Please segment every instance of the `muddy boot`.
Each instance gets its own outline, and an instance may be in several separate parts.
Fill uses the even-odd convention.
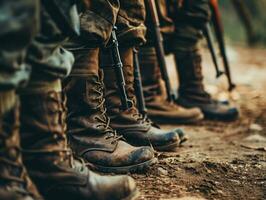
[[[39,92],[40,93],[32,94],[23,94],[21,99],[22,110],[21,123],[22,146],[24,150],[23,156],[25,165],[26,165],[30,175],[36,184],[39,190],[46,200],[59,200],[57,199],[70,200],[76,199],[83,200],[93,199],[96,200],[107,200],[132,199],[137,193],[136,186],[133,179],[127,176],[118,176],[110,177],[100,176],[89,171],[82,160],[74,159],[70,149],[68,149],[65,131],[66,131],[66,124],[65,120],[66,112],[65,99],[60,92],[53,91],[49,92]]]
[[[151,145],[157,150],[171,150],[177,147],[182,142],[179,137],[179,134],[183,136],[183,132],[179,129],[167,131],[157,128],[153,126],[149,119],[140,114],[136,107],[136,103],[134,87],[133,62],[133,52],[132,48],[127,49],[121,49],[121,58],[124,66],[123,68],[126,84],[126,89],[128,97],[131,101],[131,105],[129,109],[125,110],[122,110],[121,102],[118,88],[116,82],[116,78],[115,73],[112,67],[112,61],[109,51],[102,53],[101,62],[104,72],[105,76],[104,81],[106,89],[106,99],[107,111],[108,115],[111,119],[111,126],[115,129],[126,138],[128,142],[134,145],[138,146],[147,145]]]
[[[64,86],[68,99],[67,107],[68,107],[69,114],[67,118],[69,140],[71,147],[77,155],[83,158],[90,166],[99,171],[119,173],[138,172],[143,171],[156,161],[152,148],[148,147],[134,147],[128,144],[123,140],[122,136],[118,136],[116,132],[110,127],[110,120],[106,113],[104,94],[103,75],[102,71],[98,72],[99,68],[98,61],[99,49],[92,49],[88,51],[76,53],[76,60],[72,74],[65,82]]]
[[[42,198],[37,191],[35,187],[32,183],[22,162],[21,153],[19,133],[19,126],[18,105],[14,105],[3,113],[1,108],[0,108],[0,171],[0,200],[42,200]],[[15,101],[15,92],[12,92],[11,97],[8,101],[8,104]],[[0,92],[0,107],[4,104],[3,103],[3,96],[7,96]]]
[[[199,108],[184,108],[178,105],[174,102],[169,102],[163,93],[162,86],[161,82],[163,82],[156,56],[155,48],[151,47],[145,47],[141,48],[139,56],[140,60],[140,64],[142,75],[142,80],[144,91],[145,99],[148,115],[152,120],[158,123],[191,123],[196,122],[203,119],[203,114]]]
[[[203,83],[203,79],[201,62],[201,57],[198,51],[183,53],[183,55],[179,54],[175,54],[175,57],[178,68],[180,84],[179,91],[179,95],[177,103],[187,108],[195,107],[199,107],[204,114],[206,119],[217,120],[224,120],[228,121],[233,120],[237,118],[239,114],[237,108],[224,104],[218,102],[212,99],[210,95],[205,91]]]

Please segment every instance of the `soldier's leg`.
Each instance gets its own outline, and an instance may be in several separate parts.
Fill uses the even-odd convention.
[[[200,109],[195,107],[187,108],[183,107],[179,105],[174,102],[169,102],[166,97],[165,87],[163,78],[161,73],[159,64],[157,60],[156,50],[155,49],[154,44],[150,44],[145,46],[140,49],[140,56],[139,54],[142,77],[142,81],[144,88],[145,101],[146,103],[148,116],[154,121],[161,124],[165,123],[169,124],[170,123],[178,124],[179,123],[193,123],[197,122],[203,118],[203,114]]]
[[[202,65],[201,61],[202,57],[199,51],[198,43],[202,37],[201,30],[205,27],[209,20],[210,16],[209,0],[193,0],[191,1],[185,1],[182,7],[174,11],[171,15],[175,23],[175,32],[168,44],[167,48],[171,50],[174,54],[179,74],[180,86],[178,91],[179,97],[177,103],[187,108],[194,107],[199,107],[207,118],[211,119],[226,120],[232,120],[237,118],[238,112],[236,108],[214,101],[209,94],[205,91],[203,83]]]
[[[19,111],[18,100],[16,96],[16,89],[17,89],[28,81],[30,69],[24,62],[27,48],[33,37],[37,32],[38,28],[38,1],[28,0],[21,0],[19,1],[0,1],[0,24],[1,28],[0,33],[0,199],[7,200],[33,200],[42,199],[28,177],[26,170],[22,163],[19,133]]]
[[[27,62],[32,66],[32,73],[30,81],[27,87],[20,91],[22,115],[21,116],[21,134],[22,138],[21,142],[23,150],[23,158],[30,175],[34,180],[38,188],[46,200],[62,199],[69,200],[78,199],[82,200],[95,199],[122,199],[126,198],[130,199],[136,194],[136,186],[134,180],[127,176],[106,177],[95,174],[89,170],[82,160],[78,160],[74,158],[68,144],[66,137],[66,99],[62,92],[61,83],[61,79],[70,73],[74,58],[72,54],[61,47],[65,38],[54,22],[52,14],[42,7],[41,24],[41,31],[30,45],[27,58]],[[69,12],[66,8],[64,12]]]
[[[136,97],[134,87],[134,79],[133,52],[133,48],[141,43],[145,43],[145,33],[146,29],[144,25],[145,13],[144,1],[140,0],[135,0],[133,1],[125,1],[121,2],[121,8],[119,12],[116,25],[118,29],[117,33],[120,49],[119,47],[122,63],[124,64],[123,69],[126,85],[126,92],[132,104],[129,109],[123,110],[121,107],[120,94],[119,89],[116,83],[116,78],[115,73],[112,67],[113,63],[110,54],[110,50],[102,51],[101,64],[104,70],[105,76],[104,81],[106,88],[106,98],[107,112],[111,119],[111,126],[117,130],[122,135],[132,144],[138,146],[151,144],[156,150],[172,150],[179,146],[180,142],[179,134],[182,135],[182,131],[178,129],[166,131],[158,128],[153,125],[150,120],[141,114],[140,113],[136,105]]]
[[[8,2],[8,1],[0,3],[0,10],[1,16],[0,25],[5,28],[0,30],[0,66],[1,64],[0,73],[0,142],[1,146],[0,157],[1,162],[0,165],[1,174],[0,181],[1,194],[5,195],[0,199],[7,199],[12,197],[12,199],[41,199],[41,198],[37,191],[29,180],[27,173],[22,163],[20,148],[18,113],[18,104],[15,90],[26,83],[29,77],[30,68],[24,63],[27,47],[31,40],[38,30],[38,1],[26,0],[28,1]],[[10,191],[13,195],[9,195]]]
[[[68,125],[68,133],[70,144],[75,153],[85,159],[90,166],[99,171],[121,173],[140,171],[145,169],[156,161],[152,148],[148,147],[134,147],[126,143],[116,132],[110,125],[110,119],[106,113],[104,93],[103,74],[99,67],[99,47],[104,45],[109,39],[115,21],[119,6],[113,1],[98,1],[93,2],[94,7],[87,7],[83,15],[81,15],[81,27],[82,29],[81,36],[70,41],[67,46],[71,49],[75,56],[75,63],[72,71],[70,75],[64,82],[64,86],[68,99],[68,105],[69,115],[67,119]]]
[[[144,88],[144,92],[147,109],[148,116],[153,120],[158,123],[193,123],[198,121],[203,118],[203,114],[201,113],[200,109],[196,108],[184,108],[174,102],[170,102],[166,99],[165,90],[165,86],[162,77],[159,64],[157,60],[156,50],[155,48],[156,44],[153,42],[155,41],[154,24],[152,21],[150,13],[148,8],[146,8],[147,12],[147,17],[145,23],[148,29],[147,34],[147,42],[144,46],[140,48],[140,52],[139,56],[140,64],[142,75],[142,81]],[[166,0],[157,1],[159,10],[157,10],[160,21],[160,24],[164,33],[170,33],[174,31],[174,27],[173,21],[169,17],[167,13],[167,7]]]

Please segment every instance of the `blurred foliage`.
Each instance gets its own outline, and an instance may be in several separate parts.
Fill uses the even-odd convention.
[[[239,2],[245,6],[247,13],[246,18],[248,18],[250,22],[250,28],[245,27],[238,14],[235,7],[233,5],[233,0],[219,0],[219,3],[222,14],[226,37],[232,42],[243,43],[253,45],[262,45],[266,46],[266,0],[240,0]],[[249,34],[252,32],[253,34]],[[252,39],[251,36],[252,35]]]

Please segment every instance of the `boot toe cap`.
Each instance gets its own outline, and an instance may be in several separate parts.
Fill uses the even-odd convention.
[[[106,172],[123,173],[139,171],[145,170],[147,168],[152,165],[155,160],[154,152],[152,148],[147,146],[139,147],[135,147],[123,141],[119,141],[116,148],[114,152],[94,151],[88,152],[85,156],[87,161],[93,165],[97,170]]]
[[[175,128],[175,130],[178,135],[180,141],[180,145],[181,144],[187,141],[188,139],[188,137],[182,129],[177,128],[176,130]]]
[[[110,177],[110,183],[109,183],[111,186],[110,191],[105,194],[107,195],[105,199],[116,200],[124,199],[128,199],[130,200],[134,198],[138,195],[138,192],[136,184],[134,179],[128,176],[125,175],[121,176],[116,176]]]
[[[219,105],[215,108],[211,109],[207,109],[203,110],[205,117],[205,118],[210,119],[226,121],[231,121],[237,119],[239,115],[239,112],[237,108],[235,107],[230,107],[227,105]]]
[[[153,159],[154,157],[154,152],[151,147],[139,147],[137,150],[132,153],[132,161],[136,164],[145,162]]]
[[[169,131],[158,129],[154,127],[152,129],[153,134],[150,134],[150,140],[152,144],[156,150],[170,150],[175,148],[180,144],[180,140],[179,133],[175,130],[171,130]]]
[[[133,178],[130,177],[126,175],[106,176],[102,176],[92,172],[90,172],[90,180],[93,193],[93,195],[95,199],[116,200],[126,199],[130,200],[134,198],[138,195],[138,192],[136,184]]]

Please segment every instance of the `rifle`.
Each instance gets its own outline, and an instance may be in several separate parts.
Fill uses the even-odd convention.
[[[121,60],[119,49],[118,47],[119,47],[118,41],[116,35],[116,27],[114,27],[114,28],[112,31],[110,41],[111,52],[114,63],[114,68],[116,75],[116,77],[117,85],[120,91],[120,95],[122,107],[123,110],[127,110],[131,105],[130,105],[131,103],[127,96],[126,90],[125,86],[126,86],[125,80],[123,72],[123,64]]]
[[[210,24],[208,23],[203,31],[203,33],[207,41],[208,47],[210,51],[211,55],[214,65],[216,72],[216,78],[219,78],[222,74],[223,76],[223,72],[219,69],[219,67],[216,55],[215,49],[213,44],[213,40],[211,30]]]
[[[141,114],[143,114],[143,116],[146,116],[147,112],[147,109],[145,104],[145,100],[143,92],[142,81],[140,69],[138,54],[138,49],[136,48],[133,49],[134,65],[134,75],[135,89],[138,103],[138,107]]]
[[[221,13],[220,13],[217,0],[210,0],[210,7],[213,14],[212,15],[212,21],[213,23],[216,36],[220,50],[221,55],[223,60],[224,65],[225,73],[227,77],[229,86],[228,90],[231,91],[235,88],[235,84],[233,83],[231,75],[229,62],[227,57],[225,44],[224,37],[224,32],[221,17]]]
[[[162,77],[165,83],[167,95],[167,100],[170,102],[174,101],[174,95],[172,92],[172,90],[169,78],[167,71],[167,69],[165,55],[163,43],[163,39],[160,28],[160,24],[158,14],[156,5],[155,0],[145,0],[146,7],[148,10],[147,14],[149,14],[151,18],[153,24],[152,25],[152,31],[154,34],[153,38],[154,38],[155,47],[156,51],[157,59],[159,64]]]

